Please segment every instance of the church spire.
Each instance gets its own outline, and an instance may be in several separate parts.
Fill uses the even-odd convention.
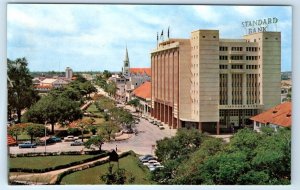
[[[126,46],[126,52],[124,62],[123,71],[123,75],[128,75],[129,74],[130,64],[128,53],[127,44]]]
[[[127,45],[126,46],[126,51],[124,63],[128,63],[128,65],[124,65],[126,66],[129,66],[129,60],[128,52]]]

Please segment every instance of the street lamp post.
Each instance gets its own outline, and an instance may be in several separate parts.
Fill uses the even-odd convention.
[[[45,148],[45,157],[46,155],[46,128],[47,122],[45,122],[45,137],[44,142],[45,140],[44,144]]]

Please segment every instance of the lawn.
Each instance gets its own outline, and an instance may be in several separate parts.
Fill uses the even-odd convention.
[[[33,157],[25,157],[9,158],[9,167],[12,168],[23,168],[38,169],[42,169],[56,166],[60,165],[64,165],[73,162],[82,160],[96,156],[94,155],[63,155],[61,156],[49,156],[43,157],[45,156]]]
[[[105,183],[100,180],[100,176],[101,176],[107,172],[107,169],[109,165],[108,163],[102,165],[91,168],[84,170],[72,173],[66,176],[62,179],[61,184],[65,184],[63,185],[70,184],[103,184]],[[134,156],[130,155],[120,159],[120,163],[118,167],[123,168],[126,170],[127,178],[129,178],[129,176],[128,172],[130,172],[135,178],[135,180],[133,184],[152,184],[155,182],[150,181],[149,178],[150,173],[148,169],[143,166],[141,169],[138,165],[138,159]],[[117,164],[113,161],[114,167],[115,170],[117,168]]]
[[[94,103],[92,103],[87,109],[86,111],[96,115],[99,116],[103,116],[103,113],[99,111],[96,107]]]

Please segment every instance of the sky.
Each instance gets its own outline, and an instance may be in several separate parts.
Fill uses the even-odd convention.
[[[166,35],[169,26],[171,38],[190,38],[191,31],[202,29],[208,29],[219,30],[220,38],[242,39],[245,34],[245,30],[242,26],[242,22],[275,17],[279,20],[277,24],[268,26],[269,31],[281,31],[282,59],[281,71],[290,71],[292,66],[291,52],[292,34],[292,8],[288,6],[235,6],[181,5],[127,5],[81,4],[7,4],[7,55],[9,59],[15,59],[21,57],[27,57],[30,71],[64,71],[66,67],[70,67],[75,71],[101,71],[105,70],[116,71],[121,71],[127,45],[131,67],[150,67],[150,53],[156,46],[157,33],[161,34],[162,29]]]

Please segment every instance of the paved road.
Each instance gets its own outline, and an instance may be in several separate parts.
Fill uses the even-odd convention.
[[[150,123],[146,120],[141,118],[139,124],[136,124],[136,129],[138,130],[138,134],[136,135],[133,134],[131,138],[121,141],[117,141],[105,143],[102,147],[105,150],[115,149],[117,145],[119,151],[125,151],[132,150],[139,154],[145,154],[154,153],[152,146],[156,144],[156,141],[162,139],[165,137],[175,136],[176,130],[174,129],[170,129],[166,126],[164,130],[161,130],[156,126]],[[82,146],[70,146],[71,142],[61,142],[55,144],[46,146],[46,152],[56,152],[77,151],[81,151],[82,149],[87,150]],[[39,146],[35,148],[27,148],[21,149],[17,147],[10,147],[10,153],[13,154],[25,153],[34,152],[45,152],[45,146]]]
[[[130,139],[122,141],[118,141],[107,143],[106,142],[103,146],[104,149],[112,149],[116,148],[116,144],[118,149],[119,150],[123,151],[132,150],[139,154],[149,154],[154,153],[154,148],[153,150],[152,145],[155,145],[157,140],[163,139],[165,137],[170,137],[175,135],[176,131],[175,129],[170,129],[166,126],[164,130],[161,130],[156,126],[150,123],[146,120],[141,118],[139,124],[136,125],[138,131],[138,135],[133,135]]]

